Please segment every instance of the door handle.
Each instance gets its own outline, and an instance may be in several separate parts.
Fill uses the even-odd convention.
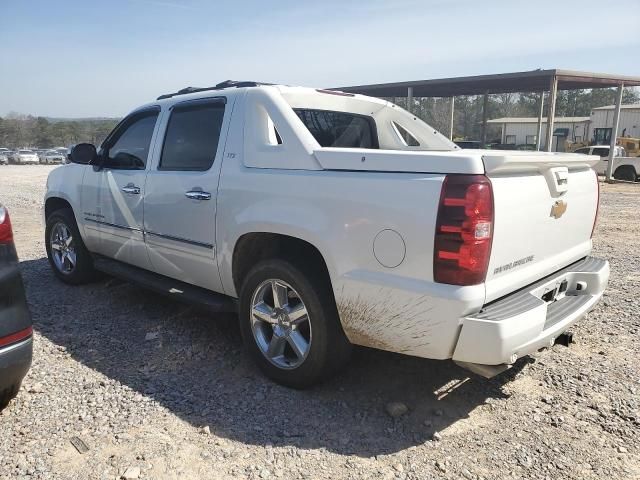
[[[124,193],[137,195],[140,194],[140,187],[136,186],[132,184],[129,184],[121,188],[121,189]]]
[[[197,200],[210,200],[211,198],[211,193],[202,191],[197,191],[193,190],[191,191],[187,191],[185,194],[186,197],[190,199]]]

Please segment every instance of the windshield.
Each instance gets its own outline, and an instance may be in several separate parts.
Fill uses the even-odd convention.
[[[20,149],[19,154],[33,154],[33,152],[29,150],[21,150]]]

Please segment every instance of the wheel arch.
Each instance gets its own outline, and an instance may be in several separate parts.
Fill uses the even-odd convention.
[[[638,172],[635,167],[635,165],[629,164],[624,164],[626,165],[621,165],[616,168],[613,174],[613,178],[618,178],[618,173],[626,170],[630,170],[635,178],[634,181],[638,178]]]
[[[72,213],[81,237],[84,241],[83,225],[78,221],[78,217],[74,209],[70,200],[64,195],[52,194],[45,199],[43,212],[45,225],[50,215],[56,211],[62,209],[69,209]]]
[[[252,266],[261,261],[269,259],[281,259],[289,261],[300,268],[309,269],[312,274],[321,275],[331,285],[331,277],[329,268],[326,260],[318,247],[312,243],[299,237],[273,232],[248,232],[239,237],[234,246],[231,264],[231,270],[235,292],[239,294],[243,279],[250,270]]]
[[[67,199],[59,196],[50,196],[45,200],[44,211],[45,221],[54,211],[64,208],[68,208],[74,213],[74,217],[76,217],[75,213],[71,204]],[[77,224],[77,217],[76,222]]]

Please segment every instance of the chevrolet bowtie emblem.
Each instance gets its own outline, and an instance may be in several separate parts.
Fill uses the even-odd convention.
[[[562,200],[557,200],[553,205],[551,209],[551,216],[555,218],[559,218],[566,212],[567,208],[567,204],[566,202]]]

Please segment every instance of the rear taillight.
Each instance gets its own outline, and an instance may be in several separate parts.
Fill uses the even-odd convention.
[[[597,189],[597,194],[596,211],[595,215],[591,234],[591,238],[592,238],[595,230],[599,211],[600,191],[600,184],[598,176],[598,175],[594,170],[594,175],[596,183]]]
[[[434,249],[434,280],[439,283],[459,285],[473,285],[483,283],[486,276],[491,250],[494,214],[492,188],[489,178],[483,175],[448,175],[443,182],[436,226]]]
[[[0,244],[8,244],[13,243],[13,234],[9,214],[6,208],[0,205]]]
[[[4,337],[0,337],[0,348],[25,340],[33,335],[33,329],[31,326],[22,330],[10,335]]]

